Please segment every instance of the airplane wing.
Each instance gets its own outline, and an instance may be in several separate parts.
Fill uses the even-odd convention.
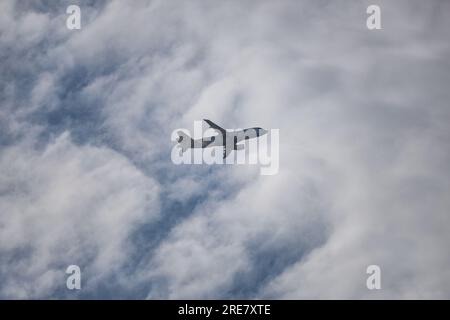
[[[224,140],[223,141],[224,145],[223,146],[223,159],[225,159],[233,150],[233,148],[227,148],[226,145],[226,140],[227,136],[226,131],[225,129],[217,125],[211,121],[207,119],[204,119],[204,120],[211,128],[216,130],[220,132],[222,135]]]
[[[230,148],[226,148],[226,146],[223,146],[223,159],[225,159],[230,153],[233,149]]]
[[[226,134],[226,130],[223,128],[217,125],[211,121],[207,119],[204,119],[205,122],[212,128],[219,131],[220,132],[224,135]]]

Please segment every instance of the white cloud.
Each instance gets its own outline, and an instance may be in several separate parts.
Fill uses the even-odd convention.
[[[88,136],[77,146],[65,135],[42,151],[36,150],[39,140],[2,149],[2,227],[7,226],[3,250],[20,255],[18,272],[3,285],[3,296],[40,296],[53,293],[58,275],[54,267],[74,257],[88,260],[94,280],[107,265],[130,256],[133,248],[122,249],[135,227],[153,220],[159,187],[168,202],[178,201],[182,205],[201,197],[202,201],[190,212],[182,212],[154,250],[142,251],[143,262],[137,266],[131,283],[149,283],[149,297],[191,298],[232,296],[241,289],[253,296],[295,298],[400,298],[449,296],[447,211],[449,119],[448,62],[446,2],[427,5],[405,1],[381,1],[383,30],[371,32],[365,28],[366,8],[369,2],[354,4],[344,1],[228,2],[215,3],[175,1],[132,2],[112,1],[100,9],[81,7],[86,16],[81,33],[57,29],[60,17],[27,12],[15,20],[2,17],[1,25],[17,25],[1,34],[1,44],[13,47],[13,34],[20,40],[15,52],[32,51],[38,56],[20,63],[10,56],[8,72],[36,79],[28,86],[2,77],[5,110],[0,113],[9,135],[26,137],[72,129]],[[280,129],[280,174],[262,178],[252,166],[218,168],[174,166],[169,160],[171,130],[207,117],[226,127],[260,126]],[[365,287],[366,265],[379,264],[382,270],[382,291],[370,293]],[[87,109],[100,119],[88,126],[82,116]],[[61,114],[46,121],[36,121],[59,108],[72,115]],[[31,20],[37,20],[38,31],[25,32]],[[59,249],[78,240],[73,252]],[[93,129],[101,128],[102,137],[88,135]],[[107,146],[95,147],[88,143],[99,140]],[[274,259],[275,267],[266,266],[264,259]],[[17,250],[32,247],[31,255]],[[161,212],[162,220],[175,213]],[[46,39],[48,47],[35,47]],[[48,124],[60,121],[57,129]],[[35,222],[29,228],[28,218]]]
[[[21,144],[4,150],[0,158],[1,173],[0,218],[1,232],[0,251],[5,257],[12,256],[11,260],[3,260],[1,271],[3,279],[2,296],[8,297],[31,298],[51,296],[54,289],[65,289],[65,268],[71,264],[79,265],[86,274],[91,274],[98,278],[84,283],[87,288],[95,288],[95,281],[106,277],[119,268],[126,259],[129,247],[128,238],[139,223],[151,221],[158,217],[158,184],[152,179],[144,175],[123,157],[109,149],[90,146],[77,146],[72,143],[68,134],[63,134],[43,150],[35,150],[31,145]],[[23,252],[23,256],[17,262],[14,258],[15,252]]]

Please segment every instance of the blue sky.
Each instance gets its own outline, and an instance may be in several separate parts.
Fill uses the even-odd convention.
[[[450,298],[449,214],[450,114],[450,73],[448,32],[450,25],[448,1],[376,1],[382,9],[382,31],[366,29],[366,7],[374,1],[78,1],[1,1],[0,6],[0,223],[0,298],[159,298],[344,298]],[[227,128],[260,127],[280,130],[280,172],[274,176],[260,176],[258,166],[174,165],[170,159],[172,131],[180,127],[192,130],[193,121],[207,118]],[[382,269],[382,290],[366,290],[366,266],[377,263]],[[74,263],[82,269],[82,290],[67,291],[65,268]],[[66,6],[77,3],[82,11],[82,30],[66,29]]]

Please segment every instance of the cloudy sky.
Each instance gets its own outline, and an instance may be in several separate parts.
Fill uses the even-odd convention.
[[[0,10],[0,298],[116,298],[151,299],[202,298],[369,299],[450,298],[450,42],[450,2],[442,0],[306,1],[111,1],[2,0]],[[226,128],[260,127],[280,129],[280,169],[277,175],[261,176],[257,165],[174,165],[170,159],[172,131],[177,128],[193,129],[193,120],[210,119]],[[66,29],[66,6],[77,3],[81,8],[82,30]],[[74,264],[82,269],[82,290],[66,289],[66,266]],[[382,30],[367,30],[367,5],[378,4],[381,8]],[[366,267],[375,264],[381,267],[381,290],[366,289]]]

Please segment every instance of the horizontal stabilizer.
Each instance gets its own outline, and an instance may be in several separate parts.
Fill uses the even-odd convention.
[[[182,151],[183,152],[192,147],[193,143],[193,141],[191,137],[184,132],[180,130],[177,133],[179,137],[178,137],[177,141],[181,147]]]

